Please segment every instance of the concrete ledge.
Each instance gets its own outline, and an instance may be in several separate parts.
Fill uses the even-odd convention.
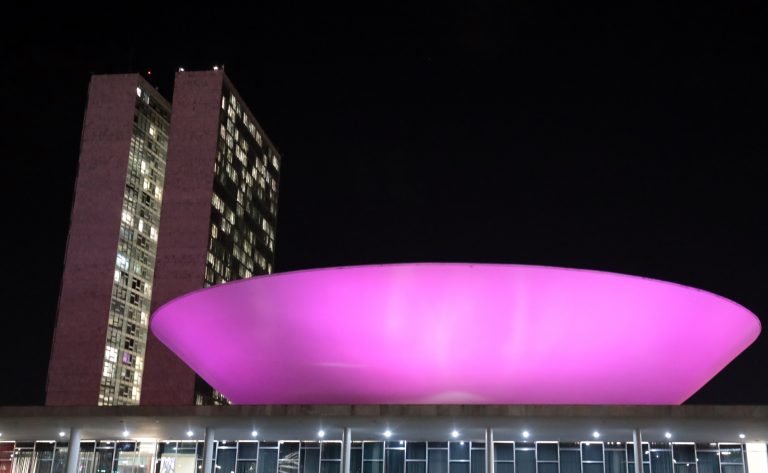
[[[641,405],[600,405],[596,406],[574,405],[235,405],[231,406],[116,406],[106,407],[84,406],[10,406],[0,407],[0,418],[83,417],[282,417],[290,418],[305,417],[356,417],[361,418],[390,417],[465,417],[480,418],[484,417],[503,418],[595,418],[669,418],[692,419],[735,419],[768,420],[768,405],[732,405],[649,406]]]

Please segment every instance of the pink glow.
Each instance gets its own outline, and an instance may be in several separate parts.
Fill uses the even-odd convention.
[[[256,277],[190,293],[159,308],[150,322],[155,335],[216,389],[238,404],[681,404],[754,341],[760,332],[759,320],[746,308],[712,293],[667,282],[612,273],[534,266],[470,264],[404,264],[311,270]]]

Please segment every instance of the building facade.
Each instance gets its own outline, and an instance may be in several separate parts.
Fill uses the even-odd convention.
[[[646,473],[768,473],[768,412],[765,406],[544,406],[370,405],[298,406],[274,405],[262,406],[153,407],[143,406],[83,410],[40,408],[0,408],[0,470],[4,473],[445,473],[634,473],[639,466]]]
[[[280,160],[279,154],[222,70],[176,73],[165,194],[162,207],[163,224],[159,240],[157,268],[154,284],[153,310],[174,298],[203,287],[257,275],[269,274],[273,271]],[[227,401],[150,334],[141,404],[221,404]]]
[[[46,403],[50,405],[93,405],[138,404],[144,365],[165,171],[171,105],[137,74],[92,76],[82,134],[78,173],[47,384]]]
[[[176,75],[173,107],[137,74],[92,76],[83,129],[78,174],[47,385],[46,405],[133,405],[143,403],[205,404],[226,402],[172,354],[148,337],[149,315],[154,308],[183,293],[232,280],[273,272],[280,156],[222,70],[180,72]]]

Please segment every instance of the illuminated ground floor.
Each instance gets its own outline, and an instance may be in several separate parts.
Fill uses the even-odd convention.
[[[397,405],[319,406],[255,406],[60,408],[44,407],[0,408],[0,473],[634,473],[641,463],[644,473],[768,473],[768,406],[486,406],[464,405],[406,406]]]

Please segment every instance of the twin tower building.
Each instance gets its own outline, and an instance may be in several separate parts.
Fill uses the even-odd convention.
[[[281,157],[222,69],[176,73],[172,105],[138,74],[94,75],[91,79],[81,139],[79,164],[47,383],[46,405],[147,405],[222,404],[228,402],[148,332],[150,315],[156,308],[175,297],[200,288],[273,271]]]

